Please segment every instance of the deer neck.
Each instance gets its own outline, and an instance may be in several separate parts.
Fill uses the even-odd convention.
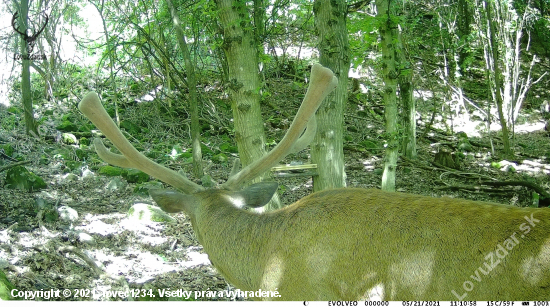
[[[193,225],[198,238],[213,265],[230,282],[242,290],[258,290],[262,284],[262,276],[271,248],[266,242],[272,242],[272,237],[278,232],[271,214],[258,214],[236,208],[231,205],[227,205],[213,211],[205,212],[196,218],[201,220]]]

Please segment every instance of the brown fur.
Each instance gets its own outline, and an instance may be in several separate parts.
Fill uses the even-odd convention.
[[[236,191],[210,190],[192,195],[199,201],[185,212],[190,215],[194,230],[213,264],[228,281],[243,291],[278,290],[282,300],[355,300],[367,298],[374,293],[387,300],[550,300],[550,210],[512,207],[496,204],[448,198],[436,198],[370,189],[343,188],[314,193],[283,209],[260,215],[235,208],[225,195],[239,195]],[[160,205],[171,200],[155,197]],[[183,208],[184,203],[170,205]]]

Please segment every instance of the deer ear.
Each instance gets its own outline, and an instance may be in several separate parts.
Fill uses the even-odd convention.
[[[267,204],[271,199],[276,191],[278,187],[278,182],[261,182],[253,184],[237,193],[244,199],[246,206],[254,208],[261,207]]]
[[[197,207],[200,203],[199,199],[192,195],[188,195],[180,193],[176,191],[170,190],[154,189],[150,189],[149,193],[155,202],[160,206],[162,210],[168,213],[175,213],[183,211],[188,215],[194,213],[193,209]]]

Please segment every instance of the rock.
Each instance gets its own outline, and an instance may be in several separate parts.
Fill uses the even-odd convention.
[[[78,220],[78,214],[76,210],[71,208],[67,206],[62,206],[58,208],[59,218],[63,221],[72,223]]]
[[[155,222],[173,222],[176,220],[166,213],[160,208],[156,206],[144,203],[136,203],[129,209],[128,214],[131,219],[138,220],[145,223],[150,221]]]

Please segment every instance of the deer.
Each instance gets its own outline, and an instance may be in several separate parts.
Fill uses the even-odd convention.
[[[122,154],[111,153],[98,138],[94,140],[96,151],[105,162],[122,167],[139,169],[177,189],[150,189],[150,195],[163,210],[170,213],[183,212],[190,220],[195,234],[212,264],[230,284],[243,291],[266,291],[253,299],[266,300],[406,300],[445,300],[449,301],[498,300],[550,300],[550,210],[539,208],[523,208],[492,203],[445,197],[440,198],[374,189],[338,188],[315,192],[286,207],[270,212],[258,213],[244,208],[259,208],[268,203],[279,186],[276,182],[265,181],[242,187],[277,163],[297,147],[306,146],[314,128],[314,113],[325,98],[336,86],[338,81],[330,69],[315,64],[312,68],[308,89],[291,125],[278,145],[258,160],[240,170],[231,173],[227,181],[216,188],[204,188],[177,172],[151,161],[135,149],[123,135],[103,108],[96,92],[87,94],[79,104],[79,108]]]

